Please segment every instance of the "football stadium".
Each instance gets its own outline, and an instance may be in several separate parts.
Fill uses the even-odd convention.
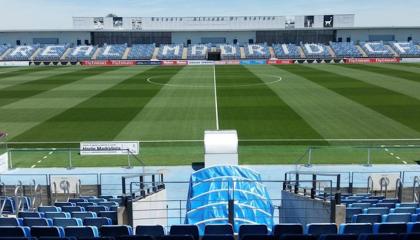
[[[378,25],[360,24],[359,15],[350,11],[349,15],[340,13],[289,15],[197,15],[128,17],[111,14],[93,17],[98,11],[74,13],[69,27],[53,28],[44,27],[0,28],[0,240],[306,240],[420,240],[420,25],[400,24]]]

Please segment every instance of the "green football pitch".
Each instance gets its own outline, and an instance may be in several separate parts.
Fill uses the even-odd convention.
[[[141,140],[142,152],[138,158],[147,165],[172,165],[189,164],[203,160],[203,139],[205,130],[237,130],[240,140],[240,161],[244,164],[289,164],[310,162],[319,164],[346,163],[364,164],[369,160],[373,163],[416,163],[420,158],[420,117],[420,64],[345,65],[317,64],[305,65],[213,66],[156,67],[152,66],[124,67],[52,67],[0,68],[0,132],[7,132],[8,147],[12,149],[13,167],[40,167],[67,166],[70,152],[73,166],[121,166],[127,163],[127,157],[80,157],[75,150],[65,148],[77,148],[80,141]],[[56,148],[51,150],[33,148]],[[139,165],[135,158],[132,163]]]

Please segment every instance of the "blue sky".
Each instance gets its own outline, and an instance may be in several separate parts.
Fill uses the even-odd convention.
[[[341,0],[220,0],[0,0],[1,11],[0,16],[0,29],[27,29],[36,28],[40,29],[63,28],[72,28],[72,16],[103,16],[109,13],[114,13],[120,16],[201,16],[260,15],[272,15],[287,16],[313,14],[352,13],[356,14],[356,26],[420,26],[420,0]]]

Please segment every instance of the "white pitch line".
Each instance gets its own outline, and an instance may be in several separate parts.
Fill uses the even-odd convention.
[[[213,74],[214,80],[213,78],[214,86],[214,91],[215,105],[215,109],[216,125],[216,129],[219,130],[219,124],[218,107],[217,92],[216,75],[216,67],[217,66],[213,65]]]
[[[37,165],[32,165],[31,168],[35,168],[36,166]]]
[[[54,153],[51,151],[50,150],[49,155],[52,155]]]
[[[38,162],[37,160],[37,163],[41,163],[42,161],[43,160],[39,160]]]
[[[409,164],[405,161],[401,161],[405,164]]]

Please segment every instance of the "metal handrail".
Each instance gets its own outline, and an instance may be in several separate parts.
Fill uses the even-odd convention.
[[[403,183],[401,179],[399,177],[396,181],[396,185],[395,198],[396,198],[400,201],[398,202],[402,202],[403,187]]]
[[[371,193],[373,189],[373,184],[374,186],[373,180],[371,176],[369,176],[367,182],[367,193],[370,194],[371,194]]]
[[[419,202],[420,200],[419,195],[420,191],[419,187],[420,189],[420,178],[417,176],[414,177],[413,190],[413,201],[415,202]]]
[[[386,177],[382,177],[380,180],[380,194],[385,193],[383,194],[386,199],[387,196],[387,192],[389,183],[389,179]]]
[[[15,206],[16,215],[20,212],[21,208],[20,210],[21,207],[23,212],[24,209],[24,207],[23,200],[24,198],[23,185],[22,181],[19,180],[17,185],[16,186],[14,191],[15,201]]]

